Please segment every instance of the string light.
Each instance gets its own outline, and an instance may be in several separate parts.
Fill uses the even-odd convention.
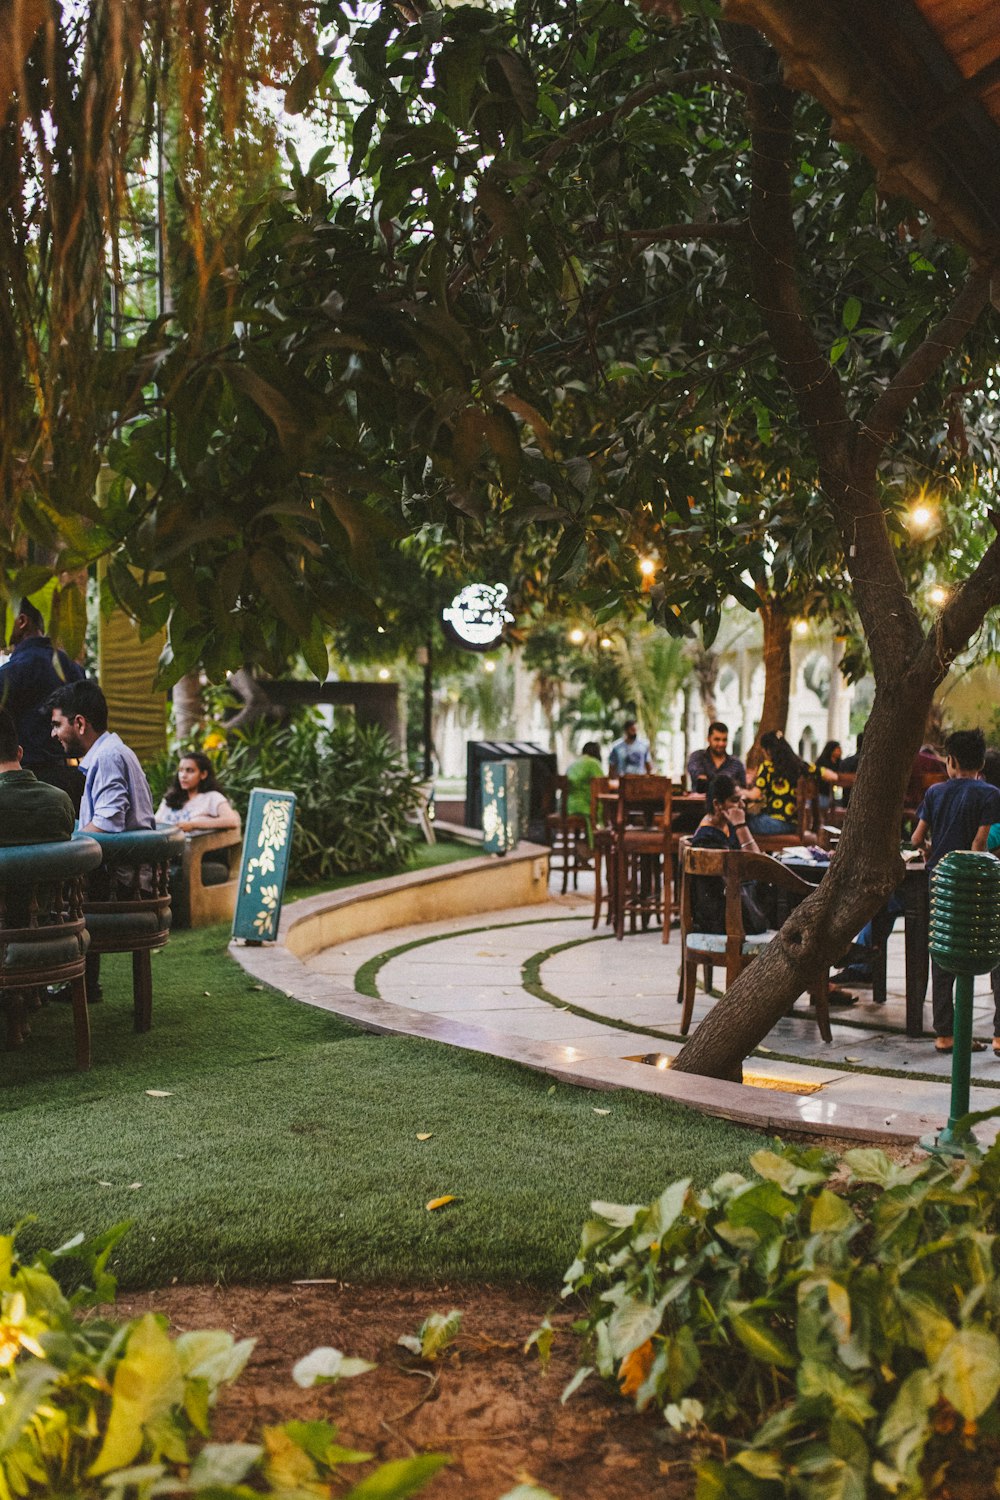
[[[607,636],[605,636],[600,639],[600,647],[604,650],[609,650],[613,647],[613,642],[611,638]]]
[[[580,645],[584,642],[585,634],[583,630],[579,627],[574,627],[569,633],[569,641],[575,645]]]
[[[494,673],[496,669],[496,663],[490,659],[483,662],[483,670],[488,674]]]
[[[650,578],[655,571],[655,563],[653,559],[648,557],[644,557],[639,560],[639,570],[643,577]]]
[[[908,515],[908,524],[911,531],[918,534],[925,532],[930,528],[934,520],[934,511],[930,506],[924,503],[918,503],[911,508]]]
[[[947,602],[948,596],[948,592],[942,585],[938,584],[931,588],[928,596],[930,601],[934,606],[939,607],[943,606]]]
[[[383,667],[378,670],[378,678],[383,681],[389,680],[391,674],[388,668]]]
[[[804,619],[798,619],[794,625],[794,632],[796,636],[801,637],[805,636],[808,632],[809,628],[808,622]]]

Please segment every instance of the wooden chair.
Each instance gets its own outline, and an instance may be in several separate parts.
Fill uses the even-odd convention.
[[[606,917],[608,925],[612,925],[614,918],[613,902],[614,870],[612,855],[613,841],[613,823],[607,812],[607,804],[600,799],[612,791],[612,778],[594,778],[591,784],[591,842],[593,853],[595,884],[595,891],[592,929],[597,929],[606,900],[607,904]]]
[[[167,944],[171,921],[169,866],[183,857],[185,836],[181,829],[163,829],[89,835],[102,850],[103,864],[88,880],[84,901],[84,912],[94,954],[130,952],[132,959],[134,1026],[137,1033],[151,1028],[152,996],[151,952]]]
[[[102,863],[99,845],[87,836],[64,842],[0,848],[0,1002],[5,1013],[8,1046],[19,1046],[24,1034],[26,994],[50,985],[67,985],[71,995],[77,1069],[86,1070],[91,1065],[90,1028],[86,997],[85,970],[88,939],[83,912],[83,880]]]
[[[567,813],[566,806],[569,790],[567,777],[559,774],[550,785],[549,797],[555,804],[554,809],[546,813],[545,824],[547,841],[551,849],[550,873],[562,872],[561,894],[566,894],[569,880],[571,875],[574,892],[578,887],[578,873],[581,866],[578,850],[579,844],[586,843],[587,831],[586,819],[582,815]]]
[[[170,885],[173,928],[193,928],[232,920],[238,892],[242,844],[241,829],[237,827],[217,831],[205,830],[185,834],[185,844],[180,864],[172,869]]]
[[[626,775],[620,779],[613,835],[615,937],[623,940],[626,921],[633,933],[639,920],[645,930],[653,916],[662,923],[662,942],[669,943],[673,900],[673,863],[671,837],[671,781],[669,777],[653,775]]]
[[[683,1007],[680,1034],[688,1034],[693,1010],[697,966],[725,961],[727,989],[750,962],[776,936],[774,931],[757,934],[745,933],[742,904],[742,886],[747,880],[770,885],[805,898],[815,887],[766,855],[737,851],[713,850],[686,847],[682,855],[680,911],[681,955],[678,1001]],[[725,889],[725,933],[698,932],[694,925],[692,881],[696,878],[722,879]],[[831,1042],[828,1000],[828,972],[824,969],[809,986],[822,1039]]]

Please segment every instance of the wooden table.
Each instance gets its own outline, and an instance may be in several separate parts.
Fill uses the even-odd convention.
[[[929,975],[929,883],[927,867],[923,860],[907,862],[903,881],[897,891],[903,905],[905,968],[905,1031],[910,1038],[924,1035],[924,1008]],[[885,907],[872,919],[873,935],[881,951],[873,954],[873,1000],[883,1004],[887,998],[885,944],[892,924]],[[826,864],[806,859],[781,861],[806,879],[817,885],[827,869]]]

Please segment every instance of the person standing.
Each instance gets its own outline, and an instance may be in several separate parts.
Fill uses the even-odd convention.
[[[68,765],[60,747],[53,741],[47,705],[49,699],[62,685],[83,680],[84,669],[60,649],[55,647],[46,633],[42,613],[27,599],[22,597],[10,633],[11,655],[9,661],[0,667],[0,705],[11,714],[23,754],[22,769],[33,772],[36,779],[59,788],[69,795],[78,810],[85,776],[76,768]]]
[[[638,735],[637,722],[633,718],[624,724],[622,737],[613,744],[609,756],[609,770],[611,777],[616,778],[626,775],[650,773],[653,768],[648,741]]]
[[[707,793],[713,779],[720,775],[730,778],[737,787],[746,787],[746,771],[743,762],[735,756],[728,753],[728,726],[720,721],[714,721],[708,726],[707,747],[693,751],[686,765],[691,791]]]
[[[948,780],[927,786],[911,839],[914,846],[923,849],[930,838],[930,848],[926,858],[928,876],[947,853],[961,850],[986,851],[991,825],[1000,821],[1000,791],[980,778],[985,759],[985,740],[981,729],[954,731],[945,742]],[[954,976],[931,959],[933,1021],[937,1052],[950,1053],[953,1049],[954,1006],[953,1001]],[[993,1043],[994,1056],[1000,1056],[1000,968],[990,973],[995,1009]],[[981,1050],[981,1044],[973,1043],[973,1050]]]

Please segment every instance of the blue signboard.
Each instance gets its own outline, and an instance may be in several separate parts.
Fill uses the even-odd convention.
[[[505,854],[516,846],[519,836],[521,789],[521,778],[516,761],[495,761],[483,763],[481,767],[483,847],[484,853]]]
[[[289,792],[255,787],[251,792],[246,820],[239,888],[232,932],[233,938],[241,938],[250,943],[276,940],[279,919],[291,850],[296,796]]]

